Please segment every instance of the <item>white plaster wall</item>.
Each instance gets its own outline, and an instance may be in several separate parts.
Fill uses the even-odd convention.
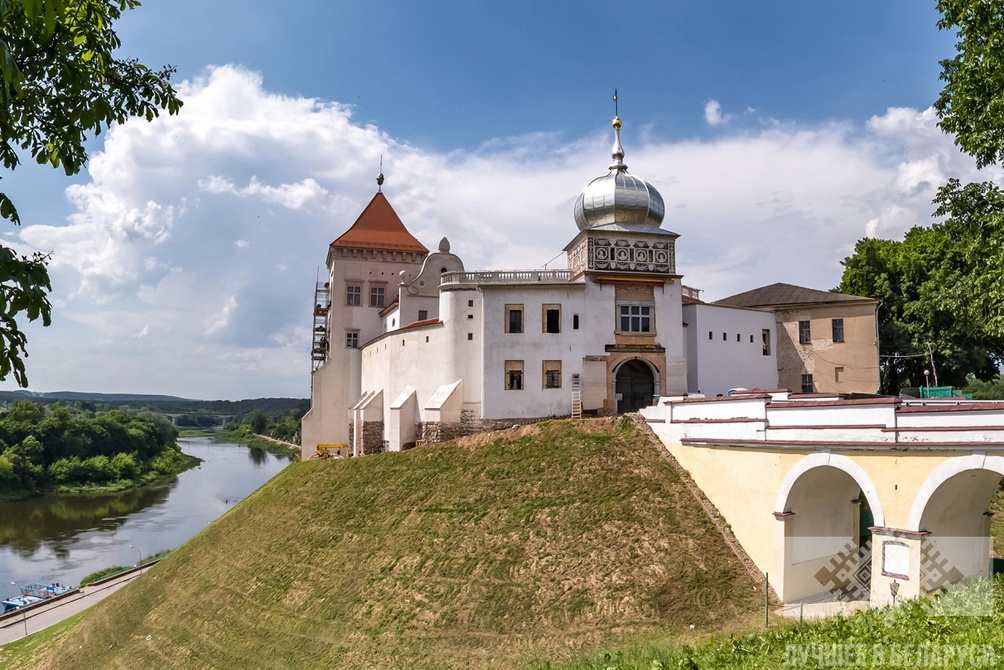
[[[776,350],[776,322],[773,314],[769,312],[704,304],[692,304],[682,306],[683,320],[687,323],[688,353],[688,391],[692,393],[701,392],[707,396],[724,395],[733,387],[771,389],[778,386]],[[762,332],[765,328],[771,332],[771,347],[769,355],[763,355]]]
[[[314,454],[318,444],[347,443],[350,421],[348,409],[359,397],[360,352],[356,349],[349,349],[333,344],[327,362],[312,373],[311,408],[302,419],[301,456],[304,460]]]
[[[682,301],[682,285],[678,279],[655,288],[654,293],[656,305],[657,332],[656,343],[665,347],[666,369],[663,373],[667,393],[687,391],[687,369],[686,346],[684,340]]]
[[[976,411],[942,411],[920,412],[902,412],[897,416],[900,428],[912,427],[951,426],[966,427],[999,426],[1004,425],[1004,403],[1000,403],[1000,409]]]
[[[766,418],[766,398],[734,398],[726,400],[710,400],[703,402],[696,402],[692,401],[672,404],[672,412],[674,420],[681,421],[700,419],[720,420],[738,418]]]
[[[440,323],[427,326],[395,331],[384,335],[366,345],[361,351],[362,359],[361,385],[363,393],[379,390],[383,390],[385,399],[394,400],[407,386],[415,389],[417,403],[420,410],[441,385],[454,382],[451,355],[452,349],[447,330]],[[390,408],[388,403],[383,409],[385,423],[391,423]]]
[[[332,308],[329,314],[329,338],[332,346],[344,346],[346,330],[358,330],[360,346],[384,332],[383,319],[379,316],[384,307],[369,307],[370,285],[385,285],[385,306],[391,302],[396,294],[404,272],[403,280],[407,281],[416,277],[422,265],[404,260],[394,260],[390,257],[386,260],[335,258],[329,273],[330,296]],[[357,283],[362,285],[361,306],[346,305],[346,287],[348,283]]]
[[[781,408],[767,407],[767,415],[772,426],[790,426],[823,425],[838,427],[850,425],[872,425],[891,426],[895,425],[895,404],[879,405],[850,405],[814,406],[808,404],[804,407],[790,406]]]
[[[596,312],[603,311],[601,306],[586,301],[585,287],[582,283],[557,285],[482,285],[483,343],[483,418],[528,418],[569,415],[571,408],[571,374],[582,373],[582,357],[587,353],[603,353],[602,344],[597,351],[587,349],[586,338],[602,337],[597,331],[602,320]],[[523,360],[523,390],[505,390],[505,360]],[[524,312],[524,333],[505,333],[506,304],[522,304]],[[560,333],[543,333],[542,310],[544,304],[561,304]],[[543,389],[543,360],[560,360],[562,383],[559,389]],[[611,287],[609,315],[606,332],[612,333],[613,308]],[[573,329],[573,316],[579,314],[579,329]]]
[[[451,373],[454,379],[464,379],[462,386],[464,409],[474,411],[477,416],[481,416],[484,361],[483,301],[481,291],[472,290],[441,291],[439,313],[447,334],[445,336],[450,344],[453,369]]]

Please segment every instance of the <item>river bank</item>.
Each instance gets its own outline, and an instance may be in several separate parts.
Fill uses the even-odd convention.
[[[220,443],[204,438],[181,438],[178,443],[185,453],[198,459],[198,465],[179,474],[171,481],[159,485],[110,493],[79,495],[52,494],[20,501],[0,503],[0,596],[18,593],[9,583],[54,582],[77,584],[87,575],[114,565],[133,565],[162,550],[177,548],[285,467],[290,461],[232,443]]]
[[[102,482],[90,482],[77,484],[53,483],[31,489],[0,489],[0,502],[15,502],[50,495],[94,496],[165,485],[175,480],[178,475],[201,464],[202,459],[184,453],[179,449],[175,455],[165,458],[159,458],[151,470],[133,478],[125,478]]]

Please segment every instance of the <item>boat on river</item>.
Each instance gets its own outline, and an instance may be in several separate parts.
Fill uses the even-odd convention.
[[[3,614],[50,599],[68,592],[74,589],[74,587],[57,583],[47,584],[49,585],[35,583],[20,587],[21,595],[7,599],[2,601],[3,608]]]

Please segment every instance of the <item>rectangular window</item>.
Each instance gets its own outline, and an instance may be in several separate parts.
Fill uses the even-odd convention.
[[[543,388],[548,389],[556,389],[561,388],[561,360],[549,361],[545,360],[543,363]]]
[[[842,380],[844,371],[844,367],[835,367],[834,372],[834,379],[836,383],[840,383]]]
[[[741,335],[737,333],[736,340],[737,343],[741,341]]]
[[[505,333],[517,334],[523,332],[523,304],[508,304],[505,306],[506,314]]]
[[[802,382],[802,393],[811,393],[814,391],[813,376],[812,374],[804,374],[801,376]]]
[[[762,345],[763,355],[767,356],[771,355],[771,333],[770,329],[762,329]]]
[[[507,360],[505,363],[505,390],[523,390],[523,360]]]
[[[543,332],[548,333],[560,333],[560,305],[548,304],[542,305],[542,320]]]
[[[810,321],[806,320],[798,322],[799,334],[799,340],[800,344],[811,344],[811,340]]]
[[[711,340],[713,340],[713,331],[709,331],[709,335],[708,339]]]
[[[474,305],[474,301],[472,300],[468,300],[468,307],[473,307]]]
[[[750,338],[750,343],[754,343],[754,337],[751,333]]]
[[[623,333],[654,333],[653,323],[654,306],[650,304],[619,303],[617,306],[618,310],[618,332]]]
[[[474,340],[473,339],[473,333],[468,333],[467,335],[467,339],[470,341]]]
[[[573,314],[573,325],[572,323],[573,330],[577,330],[579,327],[579,315],[577,314]]]
[[[385,287],[381,286],[371,286],[370,295],[370,307],[384,307],[385,301]]]
[[[420,321],[424,321],[428,319],[428,310],[419,310],[418,313],[418,320]]]
[[[346,332],[346,348],[358,348],[359,344],[358,337],[358,332]]]
[[[832,319],[832,338],[833,342],[844,342],[844,326],[843,319]]]
[[[361,295],[362,287],[359,285],[347,285],[346,290],[346,305],[353,306],[357,306],[361,305]]]
[[[723,332],[722,335],[722,339],[723,341],[727,341],[727,333]]]

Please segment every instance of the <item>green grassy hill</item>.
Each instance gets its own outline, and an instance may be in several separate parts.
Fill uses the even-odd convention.
[[[31,661],[0,652],[0,660],[19,667],[84,668],[477,668],[533,667],[541,659],[560,661],[642,639],[671,638],[678,633],[751,625],[762,596],[661,452],[631,425],[614,419],[580,422],[554,421],[406,452],[347,460],[295,463],[192,540],[170,554],[147,575],[100,603],[33,653]]]

